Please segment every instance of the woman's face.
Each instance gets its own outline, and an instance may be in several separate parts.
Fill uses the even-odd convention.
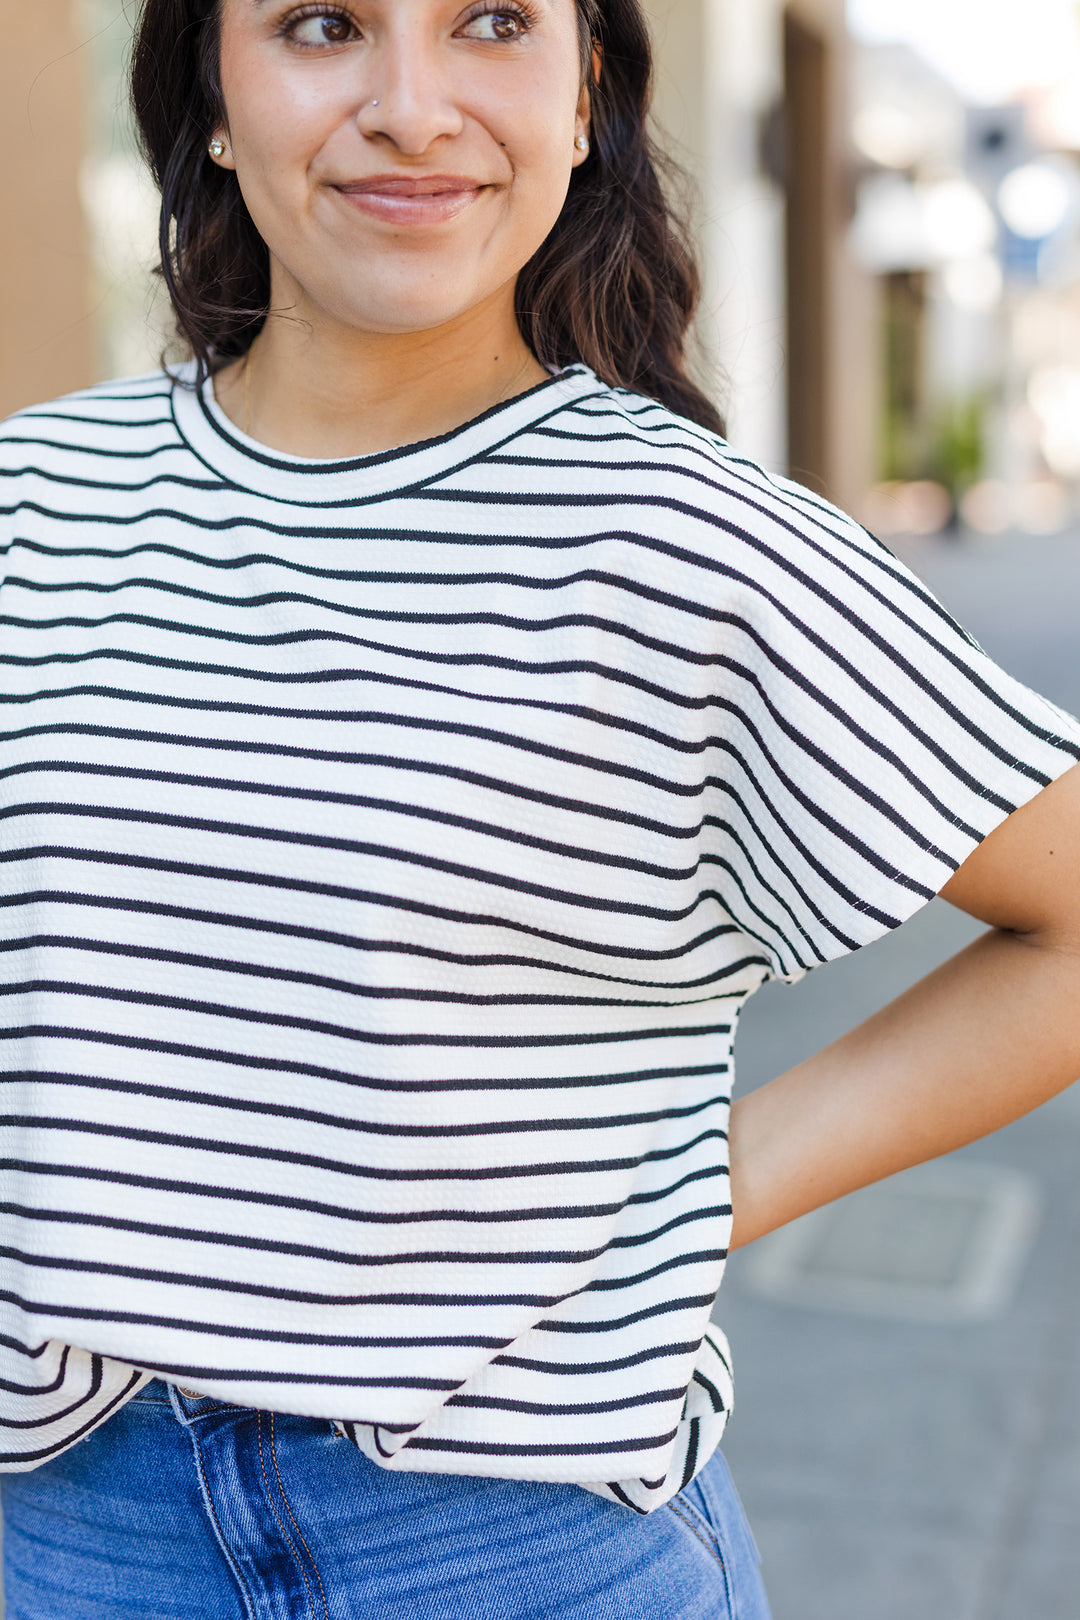
[[[562,207],[573,166],[585,158],[574,139],[588,133],[588,99],[581,86],[576,0],[343,0],[338,4],[297,4],[295,0],[221,0],[221,73],[227,126],[218,132],[227,147],[221,165],[235,169],[249,211],[271,254],[273,305],[309,320],[326,319],[373,333],[428,331],[486,303],[512,306],[515,277],[550,231]]]

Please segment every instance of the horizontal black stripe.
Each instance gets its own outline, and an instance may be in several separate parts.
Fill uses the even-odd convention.
[[[107,1183],[161,1192],[296,1211],[347,1221],[381,1220],[393,1224],[450,1217],[465,1222],[487,1223],[544,1216],[543,1206],[533,1210],[503,1210],[493,1212],[461,1206],[447,1212],[431,1211],[377,1214],[350,1206],[289,1194],[270,1193],[246,1187],[238,1188],[212,1183],[69,1164],[7,1157],[0,1160],[0,1171],[12,1170],[42,1178],[51,1177]],[[727,1176],[726,1167],[719,1163],[693,1172],[658,1190],[633,1194],[623,1200],[623,1205],[659,1201],[695,1181]],[[552,1218],[565,1218],[576,1213],[598,1212],[595,1206],[583,1206],[579,1212],[572,1206],[553,1207],[546,1213]],[[716,1133],[705,1133],[674,1156],[715,1138]],[[111,1221],[119,1229],[130,1223],[118,1216]],[[84,1217],[92,1222],[108,1219],[97,1215]],[[594,1325],[580,1331],[601,1331]],[[607,1208],[613,1211],[623,1206],[615,1203]],[[443,1179],[430,1175],[424,1179]]]
[[[579,908],[669,920],[680,920],[696,907],[697,899],[684,908],[674,909],[643,905],[516,878],[507,873],[432,856],[415,849],[308,832],[294,827],[286,828],[157,811],[147,808],[131,809],[116,805],[45,801],[27,802],[0,809],[0,823],[25,817],[111,821],[181,830],[221,834],[231,837],[374,857],[391,862],[442,872],[492,887],[501,888]]]
[[[36,1024],[0,1029],[0,1040],[18,1041],[26,1037],[73,1039],[101,1046],[143,1051],[208,1061],[234,1067],[326,1080],[367,1089],[370,1077],[350,1071],[295,1059],[280,1059],[248,1052],[198,1045],[188,1042],[162,1040],[151,1037],[63,1025],[51,1026]],[[379,1044],[403,1046],[422,1044],[437,1047],[473,1046],[478,1048],[514,1050],[534,1044],[539,1048],[569,1045],[602,1045],[606,1042],[600,1033],[591,1036],[567,1037],[536,1037],[535,1044],[524,1037],[442,1039],[420,1043],[403,1038],[397,1042],[389,1039]],[[654,1031],[651,1034],[710,1036],[731,1033],[728,1026],[716,1025],[703,1028]],[[625,1032],[611,1039],[622,1041],[651,1038],[649,1032]],[[723,1061],[718,1055],[716,1064],[705,1065],[714,1071]],[[393,1090],[395,1086],[384,1083],[378,1089]]]
[[[330,1263],[365,1264],[369,1256],[363,1251],[334,1249],[325,1244],[297,1243],[280,1238],[258,1237],[244,1231],[232,1232],[61,1209],[47,1208],[9,1201],[0,1201],[0,1212],[36,1225],[79,1226],[228,1247],[293,1255]],[[637,1194],[606,1204],[522,1208],[371,1211],[354,1208],[330,1210],[330,1214],[351,1224],[402,1226],[433,1223],[481,1224],[492,1227],[530,1222],[610,1219],[637,1204],[662,1201],[695,1181],[727,1178],[727,1171],[719,1166],[698,1170],[655,1192]],[[288,1207],[315,1211],[312,1201],[289,1200]],[[244,1194],[243,1203],[271,1204],[266,1196]],[[514,1250],[515,1259],[529,1259],[527,1252]],[[34,1165],[35,1174],[43,1175],[42,1166]]]
[[[603,1292],[607,1293],[640,1288],[642,1284],[654,1281],[676,1270],[699,1265],[717,1268],[727,1257],[727,1248],[715,1248],[708,1250],[683,1252],[629,1275],[621,1275],[594,1279],[585,1286],[581,1293]]]
[[[436,1348],[499,1348],[506,1339],[446,1334],[390,1335],[316,1333],[298,1330],[259,1328],[243,1322],[213,1321],[170,1315],[118,1311],[112,1316],[56,1301],[31,1300],[15,1294],[0,1292],[0,1300],[34,1315],[91,1321],[112,1320],[120,1324],[166,1328],[211,1339],[354,1351],[373,1349]],[[160,1373],[181,1373],[225,1379],[259,1379],[264,1375],[262,1369],[188,1364],[174,1367],[156,1360],[153,1367]],[[404,1303],[426,1313],[434,1308],[484,1305],[484,1296],[443,1294],[409,1296]],[[283,1382],[319,1382],[319,1376],[302,1367],[292,1371],[266,1372],[264,1376]],[[24,1356],[44,1353],[49,1345],[40,1345],[33,1351],[8,1339],[3,1341]],[[542,1303],[535,1295],[509,1301],[516,1306],[531,1308]],[[376,1307],[391,1303],[378,1295],[373,1302]],[[349,1377],[337,1379],[338,1383],[349,1383]]]
[[[524,1179],[528,1177],[600,1173],[633,1169],[645,1164],[681,1156],[709,1137],[723,1144],[727,1139],[726,1132],[713,1128],[671,1148],[657,1149],[628,1156],[491,1165],[477,1164],[419,1169],[395,1169],[382,1165],[367,1165],[333,1159],[327,1156],[262,1145],[253,1141],[239,1142],[222,1139],[70,1118],[0,1115],[0,1124],[40,1132],[52,1131],[195,1150],[332,1172],[358,1179],[414,1181]]]
[[[205,924],[209,928],[227,928],[328,944],[359,953],[415,956],[464,968],[515,967],[622,985],[635,989],[683,990],[718,986],[752,966],[768,967],[767,959],[757,956],[740,958],[692,980],[643,980],[541,958],[491,952],[482,954],[438,949],[405,940],[360,938],[334,931],[287,924],[276,919],[229,913],[213,913],[197,908],[130,900],[123,897],[52,889],[14,893],[0,898],[0,910],[53,906],[146,916],[181,919]],[[65,935],[26,935],[0,943],[0,952],[12,953],[33,946],[61,946],[76,941],[82,950],[149,960],[166,960],[209,966],[225,959],[163,950],[126,941]],[[254,964],[249,971],[299,982],[353,985],[353,981],[332,980],[327,977]],[[736,931],[734,924],[717,926],[684,947],[681,956]],[[236,971],[248,972],[249,964],[242,964]]]
[[[519,1367],[528,1371],[562,1377],[589,1376],[594,1374],[625,1370],[646,1364],[653,1360],[674,1357],[683,1357],[697,1351],[701,1340],[652,1343],[648,1348],[631,1355],[584,1362],[566,1362],[525,1357],[505,1351],[492,1357],[492,1364]]]
[[[211,794],[222,792],[372,810],[409,819],[418,819],[552,854],[562,858],[656,877],[665,881],[683,882],[697,875],[701,865],[701,857],[688,865],[677,867],[523,832],[515,827],[392,798],[246,780],[240,778],[199,776],[175,771],[77,761],[40,759],[18,763],[0,770],[0,781],[26,775],[98,776],[106,779],[176,785]]]
[[[551,1007],[649,1009],[698,1006],[713,1002],[718,979],[738,973],[762,958],[745,958],[709,978],[710,993],[703,996],[682,996],[657,999],[625,995],[608,997],[565,994],[548,989],[527,994],[486,994],[476,991],[453,991],[404,985],[359,984],[354,981],[235,959],[140,947],[70,935],[26,935],[15,941],[0,941],[0,957],[21,952],[37,953],[57,949],[134,961],[157,962],[196,968],[206,975],[228,975],[317,988],[361,1000],[428,1003],[474,1007]],[[171,997],[161,1003],[207,1016],[233,1018],[337,1035],[345,1039],[366,1039],[367,1035],[347,1026],[188,997]],[[150,993],[63,981],[14,981],[9,989],[0,985],[0,996],[17,993],[31,985],[72,994],[125,1000],[140,999]]]
[[[580,1264],[595,1260],[612,1248],[641,1246],[682,1225],[730,1214],[730,1206],[715,1206],[689,1211],[650,1231],[579,1249],[458,1250],[443,1248],[424,1250],[395,1250],[383,1254],[360,1249],[343,1250],[316,1243],[303,1244],[240,1233],[213,1232],[195,1227],[181,1229],[158,1222],[134,1221],[70,1211],[45,1210],[15,1203],[2,1203],[0,1211],[25,1220],[28,1225],[82,1227],[146,1236],[160,1236],[171,1242],[204,1243],[212,1247],[244,1249],[253,1254],[277,1254],[309,1259],[328,1265],[348,1265],[352,1270],[411,1264],[522,1265]],[[71,1256],[48,1258],[37,1254],[34,1264],[69,1266],[74,1270],[105,1270],[111,1274],[128,1275],[127,1267],[119,1269],[98,1261],[80,1261]],[[159,1282],[171,1282],[175,1276],[171,1267],[157,1271],[144,1268],[130,1274]],[[605,1213],[571,1208],[557,1218],[582,1220]],[[494,1227],[504,1224],[502,1215],[493,1211],[484,1224]],[[407,1217],[399,1222],[388,1216],[383,1225],[412,1224]],[[430,1217],[453,1223],[458,1217],[453,1213]],[[626,1207],[625,1201],[606,1213],[618,1212]],[[223,1287],[219,1279],[205,1286]],[[257,1286],[236,1283],[244,1289]],[[190,1286],[190,1276],[181,1279]],[[505,1223],[513,1225],[513,1214]],[[532,1219],[545,1218],[534,1213]]]
[[[539,1402],[460,1394],[452,1395],[446,1402],[447,1407],[466,1407],[476,1410],[494,1410],[550,1417],[589,1415],[638,1409],[645,1406],[682,1399],[685,1390],[680,1388],[652,1390],[614,1400],[570,1403],[562,1402]]]
[[[121,1310],[105,1311],[53,1301],[44,1302],[0,1290],[0,1302],[12,1304],[31,1315],[83,1323],[108,1322],[118,1325],[144,1326],[213,1338],[309,1348],[360,1349],[370,1347],[367,1336],[332,1335],[250,1328],[246,1323],[201,1321],[187,1317]],[[295,1384],[299,1386],[351,1386],[359,1381],[352,1376],[312,1371],[310,1365],[282,1371],[256,1366],[237,1368],[223,1364],[191,1363],[170,1364],[154,1357],[150,1365],[159,1374],[198,1377],[220,1381],[265,1381],[272,1384]],[[557,1304],[556,1300],[535,1295],[416,1294],[390,1299],[375,1294],[363,1302],[375,1307],[408,1305],[425,1312],[439,1308],[484,1308],[494,1304],[529,1309]],[[382,1341],[375,1338],[370,1346],[379,1348]]]
[[[436,1140],[440,1139],[478,1137],[549,1131],[570,1132],[628,1128],[677,1119],[690,1119],[717,1105],[721,1099],[707,1098],[682,1106],[603,1116],[544,1117],[541,1123],[533,1116],[520,1119],[487,1120],[483,1123],[399,1124],[381,1120],[359,1118],[343,1119],[336,1115],[314,1115],[315,1121],[331,1128],[348,1130],[368,1135]],[[38,1125],[53,1128],[80,1128],[82,1122],[51,1119],[44,1113],[36,1117]],[[294,1118],[313,1117],[309,1111],[276,1105],[275,1110]],[[0,1115],[0,1125],[26,1126],[31,1120],[18,1116]],[[253,1111],[269,1117],[271,1110],[260,1102]]]
[[[698,1311],[713,1304],[713,1294],[662,1299],[639,1310],[620,1314],[619,1316],[588,1320],[545,1320],[535,1324],[534,1331],[551,1333],[584,1334],[615,1332],[662,1315],[687,1311]]]
[[[662,1447],[670,1443],[676,1431],[672,1430],[655,1436],[628,1438],[620,1441],[584,1443],[561,1443],[553,1442],[522,1444],[506,1442],[471,1442],[416,1435],[404,1443],[406,1448],[444,1453],[448,1455],[486,1455],[496,1457],[547,1457],[596,1456],[627,1452],[633,1454]]]
[[[45,845],[0,851],[0,866],[39,862],[45,860],[181,875],[363,903],[480,928],[495,928],[598,955],[631,960],[667,960],[694,947],[685,945],[680,952],[655,951],[565,935],[551,929],[542,929],[515,918],[491,914],[453,910],[390,894],[349,888],[344,885],[290,878],[277,874],[218,866],[207,867],[193,863],[61,845]],[[724,898],[715,891],[706,891],[698,896],[699,905]],[[733,932],[728,926],[706,932],[706,939]],[[664,920],[683,920],[679,915]],[[689,912],[699,909],[696,903]]]

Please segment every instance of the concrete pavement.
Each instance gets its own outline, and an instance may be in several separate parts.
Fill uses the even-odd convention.
[[[733,1340],[739,1402],[725,1447],[761,1547],[776,1620],[1076,1620],[1080,1613],[1080,1092],[1079,1086],[1035,1114],[942,1164],[1001,1166],[1039,1211],[1033,1240],[1014,1232],[1014,1268],[987,1320],[933,1319],[917,1308],[891,1315],[881,1309],[882,1289],[856,1287],[842,1310],[827,1286],[829,1267],[866,1268],[872,1207],[849,1200],[829,1257],[805,1270],[797,1293],[766,1292],[753,1251],[734,1257],[715,1314]],[[907,557],[963,623],[1004,666],[1063,706],[1080,713],[1080,539],[1080,534],[1051,539],[1011,537],[992,542],[928,543]],[[972,938],[979,927],[937,901],[894,936],[791,987],[770,987],[753,998],[736,1047],[741,1091],[763,1082],[852,1025]],[[921,1262],[948,1293],[950,1256],[934,1254],[934,1232],[921,1231]],[[991,1231],[1002,1211],[984,1210]]]

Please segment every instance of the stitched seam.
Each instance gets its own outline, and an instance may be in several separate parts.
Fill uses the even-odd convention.
[[[678,1510],[690,1521],[694,1522],[705,1536],[711,1538],[714,1543],[718,1543],[718,1538],[711,1522],[681,1491],[673,1500],[678,1503]]]
[[[674,1502],[668,1502],[667,1506],[680,1522],[684,1523],[691,1532],[702,1544],[723,1570],[725,1565],[717,1547],[713,1542],[708,1541],[696,1524],[680,1510],[674,1506]]]
[[[723,1569],[723,1560],[719,1552],[715,1539],[708,1539],[692,1518],[669,1502],[667,1505],[675,1516],[689,1529],[706,1548]]]
[[[256,1610],[253,1599],[238,1563],[231,1552],[215,1507],[203,1461],[200,1441],[192,1429],[191,1436],[196,1456],[197,1465],[209,1510],[224,1556],[232,1568],[241,1589],[249,1614],[254,1618]]]
[[[284,1489],[276,1453],[275,1424],[274,1412],[269,1413],[270,1430],[270,1449],[280,1493],[287,1512],[302,1546],[311,1562],[320,1591],[325,1620],[329,1620],[329,1613],[323,1584],[317,1563],[299,1527]]]
[[[270,1486],[264,1463],[262,1440],[262,1411],[256,1411],[259,1460],[268,1502],[282,1535],[283,1539],[301,1574],[306,1590],[310,1615],[316,1620],[316,1614],[311,1587],[307,1575],[276,1509],[272,1498]]]

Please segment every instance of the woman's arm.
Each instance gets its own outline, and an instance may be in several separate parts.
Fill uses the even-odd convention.
[[[941,891],[951,903],[992,925],[991,931],[875,1015],[810,1059],[734,1104],[731,1123],[732,1199],[735,1213],[734,1248],[844,1194],[986,1135],[1042,1103],[1080,1077],[1080,765],[1046,789],[987,838]]]

